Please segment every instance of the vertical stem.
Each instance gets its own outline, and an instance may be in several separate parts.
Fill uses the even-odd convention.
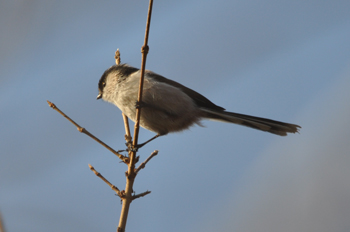
[[[148,43],[149,30],[150,26],[151,16],[152,10],[153,0],[150,0],[149,5],[147,22],[146,27],[145,37],[144,44],[141,49],[142,55],[141,74],[139,88],[138,98],[138,102],[142,102],[142,96],[143,88],[144,76],[146,61],[147,54],[149,50]],[[134,147],[137,145],[138,141],[139,128],[141,111],[141,107],[140,107],[136,109],[136,120],[134,130],[134,138],[133,143]]]
[[[134,170],[135,165],[131,165],[131,159],[128,167],[128,171],[126,179],[125,198],[124,196],[123,201],[121,212],[120,219],[118,227],[117,232],[125,232],[125,229],[127,221],[128,214],[130,206],[132,199],[133,185],[135,177],[135,173]]]
[[[129,143],[131,141],[131,137],[129,125],[128,118],[123,112],[122,114],[124,122],[125,129],[126,133],[126,138],[125,138],[127,143]]]
[[[136,175],[135,171],[136,155],[136,150],[134,150],[129,152],[130,161],[128,165],[128,170],[126,174],[126,181],[125,196],[123,199],[123,203],[121,212],[120,219],[117,231],[120,232],[125,232],[126,224],[131,201],[132,201],[133,185]],[[142,102],[143,83],[145,70],[146,58],[149,49],[147,43],[148,45],[148,39],[150,24],[152,9],[153,4],[153,0],[150,0],[149,4],[148,15],[147,19],[145,37],[144,44],[141,51],[142,52],[142,56],[141,73],[139,91],[138,98],[138,102]],[[134,131],[133,147],[137,147],[139,130],[140,120],[141,108],[136,108],[136,120],[135,124]]]

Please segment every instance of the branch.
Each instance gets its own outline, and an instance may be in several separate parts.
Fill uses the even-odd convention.
[[[135,171],[135,164],[137,160],[136,157],[136,149],[132,149],[129,153],[130,163],[129,161],[126,181],[125,198],[123,199],[123,203],[118,227],[117,232],[124,232],[125,230],[130,204],[134,198],[132,195],[133,189],[133,184],[136,176]],[[149,48],[147,44],[148,43],[148,39],[150,24],[153,0],[149,0],[149,6],[146,27],[145,37],[144,44],[141,51],[142,53],[142,58],[141,73],[139,90],[138,97],[138,102],[142,103],[142,99],[143,83],[145,70],[146,58]],[[134,128],[134,137],[132,145],[133,148],[136,148],[138,141],[139,128],[140,124],[141,107],[136,108],[136,120]],[[141,197],[142,195],[138,196]]]
[[[122,114],[124,122],[125,130],[126,131],[125,138],[128,148],[132,143],[132,138],[130,133],[130,129],[129,125],[128,118],[123,112]],[[117,49],[117,51],[115,53],[115,61],[116,65],[119,65],[121,61],[119,49]]]
[[[149,32],[151,17],[152,12],[153,0],[150,0],[149,4],[148,15],[147,19],[145,36],[144,43],[141,50],[142,54],[141,74],[139,87],[138,98],[138,102],[141,103],[142,101],[142,97],[143,87],[144,77],[146,62],[146,58],[149,50],[148,43]],[[140,122],[141,108],[143,107],[138,107],[136,110],[136,120],[134,130],[134,135],[133,146],[136,147],[138,141],[139,127]]]
[[[126,133],[125,135],[125,139],[127,143],[128,144],[132,142],[132,138],[130,132],[128,117],[123,113],[122,114],[124,122],[125,129]]]
[[[117,51],[115,53],[115,61],[117,65],[119,65],[121,61],[119,49],[117,49]]]
[[[146,164],[155,156],[158,154],[158,150],[154,150],[156,151],[152,152],[152,154],[142,163],[140,165],[135,171],[136,175],[141,169],[145,168]]]
[[[115,186],[110,183],[107,179],[102,176],[102,174],[101,174],[95,170],[93,166],[89,164],[89,169],[93,171],[95,175],[102,179],[106,184],[112,188],[112,190],[114,190],[121,199],[124,198],[124,194],[122,190],[122,192]]]
[[[103,142],[99,139],[93,135],[84,128],[79,125],[69,117],[65,114],[59,109],[57,108],[55,104],[50,102],[51,101],[47,101],[50,107],[57,111],[58,112],[73,124],[77,127],[78,131],[87,135],[99,143],[110,151],[114,154],[118,156],[123,162],[127,164],[129,161],[129,159],[116,151]]]

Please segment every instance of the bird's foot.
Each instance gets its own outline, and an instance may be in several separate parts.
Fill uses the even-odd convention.
[[[144,102],[140,101],[136,101],[135,103],[135,107],[136,109],[140,109],[148,105]]]

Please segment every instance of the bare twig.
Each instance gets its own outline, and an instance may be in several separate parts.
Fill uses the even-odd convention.
[[[119,49],[117,49],[117,51],[115,53],[115,61],[117,65],[119,65],[121,60],[120,55]]]
[[[136,175],[140,170],[144,168],[147,163],[156,155],[157,155],[158,151],[154,151],[136,170],[135,165],[139,159],[136,155],[137,150],[138,138],[140,123],[141,107],[136,108],[136,120],[134,130],[134,139],[131,137],[129,125],[127,116],[123,114],[124,121],[126,134],[125,138],[127,142],[129,150],[129,157],[125,157],[114,150],[80,126],[66,115],[60,110],[51,102],[47,101],[50,107],[51,107],[57,111],[78,128],[79,131],[86,134],[105,147],[113,153],[117,155],[123,162],[128,164],[128,170],[126,173],[126,185],[125,190],[121,191],[115,186],[113,185],[90,165],[89,166],[91,170],[114,190],[121,199],[123,203],[121,211],[120,219],[117,231],[120,232],[125,232],[126,223],[127,221],[130,204],[133,200],[147,195],[152,192],[148,191],[135,195],[133,195],[133,185]],[[141,73],[138,97],[138,102],[142,102],[143,83],[145,70],[146,60],[147,54],[149,50],[148,44],[148,40],[151,17],[153,2],[153,0],[149,0],[149,5],[144,44],[141,49],[142,55]],[[115,54],[115,61],[118,66],[120,63],[120,53],[118,48]]]
[[[123,118],[125,127],[126,134],[125,135],[125,139],[127,143],[131,143],[132,138],[130,132],[128,117],[123,113],[122,114]]]
[[[141,169],[145,168],[146,164],[155,156],[158,154],[158,150],[154,150],[156,151],[152,152],[152,154],[142,163],[140,165],[135,171],[136,174],[138,174],[138,173]]]
[[[133,191],[133,185],[136,175],[135,171],[136,157],[136,149],[132,149],[129,153],[130,163],[129,161],[126,183],[125,194],[125,198],[123,198],[123,202],[121,212],[120,219],[117,231],[120,232],[124,232],[125,230],[130,204],[133,199],[132,193]],[[141,73],[139,90],[138,97],[138,102],[142,102],[143,83],[145,70],[146,58],[149,49],[148,44],[148,39],[150,24],[152,10],[153,0],[149,0],[149,6],[146,27],[145,37],[144,44],[141,49],[142,55]],[[134,129],[133,148],[136,148],[138,142],[138,138],[140,122],[141,107],[136,108],[136,120]]]
[[[150,0],[149,4],[148,15],[147,19],[145,35],[144,44],[141,49],[142,54],[141,75],[139,85],[138,102],[142,102],[143,85],[146,62],[146,58],[149,50],[148,43],[149,31],[151,19],[153,0]],[[138,142],[139,126],[140,122],[141,108],[143,107],[138,107],[136,110],[136,120],[134,130],[134,136],[133,145],[135,148]]]
[[[125,135],[125,139],[128,145],[130,144],[131,146],[132,136],[131,138],[129,123],[128,118],[123,112],[122,114],[124,122],[125,129],[126,133]],[[119,65],[121,61],[119,49],[117,49],[117,51],[115,53],[115,61],[116,65]]]
[[[114,154],[118,156],[124,163],[128,163],[129,162],[129,158],[126,157],[119,153],[113,149],[96,137],[89,132],[84,128],[79,125],[68,116],[62,112],[59,108],[57,108],[55,104],[50,102],[51,101],[47,101],[50,107],[54,109],[58,112],[73,124],[77,127],[78,131],[87,135],[99,143],[110,151]]]
[[[134,200],[138,198],[143,197],[151,193],[151,191],[150,191],[146,190],[148,191],[132,196],[132,200]]]
[[[91,170],[92,170],[96,176],[97,176],[103,180],[106,184],[112,188],[112,190],[114,190],[120,198],[123,198],[124,196],[122,192],[115,186],[110,183],[107,179],[102,176],[102,174],[101,174],[95,170],[93,166],[89,164],[90,171]]]

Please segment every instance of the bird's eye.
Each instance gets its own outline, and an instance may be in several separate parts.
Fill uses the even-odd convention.
[[[105,87],[106,85],[106,83],[104,82],[102,82],[102,86]]]

